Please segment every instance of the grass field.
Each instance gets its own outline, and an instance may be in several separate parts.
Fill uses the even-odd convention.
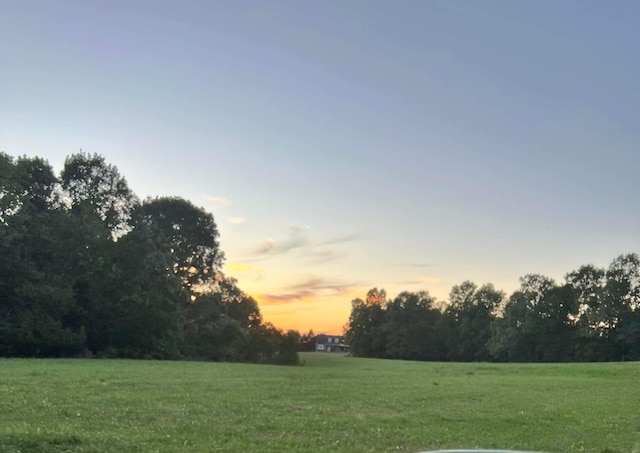
[[[514,364],[449,364],[373,360],[312,353],[301,355],[306,365],[299,367],[214,363],[94,360],[0,360],[0,452],[385,452],[453,448],[504,448],[554,452],[640,452],[640,363],[518,365]]]

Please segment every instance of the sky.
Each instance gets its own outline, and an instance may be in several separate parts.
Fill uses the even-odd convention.
[[[587,263],[605,267],[620,253],[640,252],[640,1],[450,0],[383,1],[373,0],[278,1],[0,0],[0,150],[12,155],[42,156],[60,171],[66,156],[79,151],[101,154],[123,174],[138,197],[181,196],[214,214],[226,260],[224,271],[258,301],[264,319],[282,328],[339,334],[348,320],[352,299],[365,296],[369,288],[384,288],[392,298],[402,291],[426,291],[445,301],[452,286],[467,280],[513,292],[524,274],[541,273],[561,282],[565,274]]]

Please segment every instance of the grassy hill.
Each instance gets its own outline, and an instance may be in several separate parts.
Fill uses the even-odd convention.
[[[0,452],[382,452],[456,448],[493,448],[567,452],[640,452],[640,363],[566,364],[489,364],[425,363],[360,359],[317,353],[302,354],[305,366],[295,367],[217,363],[93,360],[0,360]]]

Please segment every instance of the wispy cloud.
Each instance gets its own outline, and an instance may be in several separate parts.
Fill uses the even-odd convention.
[[[343,297],[347,297],[353,292],[354,284],[328,280],[318,277],[313,277],[299,283],[285,287],[282,292],[275,294],[262,294],[256,295],[256,299],[262,304],[268,305],[285,304],[296,302],[310,302],[322,298]]]
[[[229,206],[233,203],[229,199],[222,197],[213,196],[209,195],[205,194],[204,193],[203,198],[210,202],[223,206]]]
[[[296,227],[291,227],[287,238],[280,240],[276,240],[269,238],[262,242],[258,246],[254,251],[254,254],[262,255],[269,254],[274,255],[286,253],[291,250],[309,245],[309,236],[306,228]]]
[[[262,255],[267,253],[275,247],[276,241],[273,239],[269,238],[264,241],[256,248],[255,253],[255,254]]]
[[[304,301],[306,297],[305,295],[297,294],[258,294],[254,296],[260,305],[270,305],[285,304]]]
[[[353,286],[353,284],[347,284],[342,282],[332,281],[319,277],[312,277],[308,279],[299,283],[288,286],[287,289],[294,290],[306,289],[313,290],[325,290],[340,291],[344,289],[349,288]]]
[[[344,253],[338,252],[331,250],[313,250],[306,255],[307,261],[314,263],[324,263],[339,260],[347,255]]]
[[[242,217],[233,217],[225,219],[227,222],[233,224],[241,224],[246,222],[247,220],[246,218]]]
[[[224,267],[225,271],[228,275],[240,277],[240,273],[243,281],[251,280],[252,281],[258,281],[262,279],[264,269],[260,268],[253,267],[248,265],[236,263],[226,263]]]
[[[352,234],[337,236],[326,239],[317,239],[313,238],[309,227],[302,227],[297,226],[289,228],[287,236],[281,239],[268,238],[257,245],[250,254],[255,257],[261,257],[281,255],[296,250],[300,249],[304,250],[305,257],[308,261],[317,262],[323,262],[335,260],[343,257],[345,253],[339,253],[327,248],[327,246],[349,242],[358,239],[358,235]]]
[[[350,242],[358,239],[360,237],[356,234],[347,234],[349,235],[338,236],[322,241],[318,242],[317,244],[318,246],[322,246],[338,244],[348,242]]]

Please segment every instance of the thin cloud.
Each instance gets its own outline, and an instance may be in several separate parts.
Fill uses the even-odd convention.
[[[263,255],[269,254],[270,255],[274,255],[283,254],[295,249],[307,246],[310,243],[308,234],[306,228],[296,227],[291,227],[289,230],[289,237],[283,240],[279,240],[277,241],[271,238],[265,240],[255,249],[254,254]]]
[[[359,236],[356,234],[349,234],[347,235],[339,236],[322,241],[317,243],[318,246],[322,246],[338,244],[352,241],[357,240]]]
[[[241,224],[246,222],[247,220],[246,218],[242,217],[232,217],[226,219],[228,223],[235,224]]]
[[[233,203],[229,199],[222,197],[213,196],[205,194],[204,194],[203,196],[206,200],[219,205],[224,206],[229,206]]]
[[[255,253],[260,255],[268,253],[271,250],[275,247],[276,243],[276,241],[270,238],[261,243],[259,247],[256,249]]]
[[[255,296],[255,297],[259,304],[264,305],[274,305],[287,304],[297,302],[309,302],[310,295],[305,293],[291,293],[287,294],[259,294]]]
[[[307,260],[313,263],[323,263],[338,260],[346,256],[344,253],[341,253],[330,250],[324,250],[322,251],[313,251],[306,255]]]
[[[348,297],[353,291],[354,285],[336,281],[332,281],[317,277],[313,277],[299,283],[284,288],[282,293],[274,294],[260,294],[255,296],[259,303],[266,305],[289,304],[289,303],[300,302],[308,303],[318,299],[337,297]]]
[[[236,273],[242,273],[242,280],[245,281],[249,280],[254,281],[258,281],[262,279],[263,269],[254,267],[248,265],[236,263],[225,263],[225,271],[229,273],[229,275],[233,275]]]
[[[304,289],[319,290],[327,290],[340,291],[351,287],[355,285],[349,284],[327,280],[323,278],[319,277],[313,277],[302,282],[292,285],[288,286],[287,289],[294,290]]]
[[[278,239],[268,238],[257,245],[251,252],[252,257],[264,258],[270,256],[282,255],[295,250],[304,250],[304,259],[316,263],[333,261],[344,257],[344,253],[339,253],[327,248],[326,246],[349,242],[357,239],[359,235],[353,234],[338,236],[324,240],[314,240],[310,235],[310,227],[289,227],[288,236],[283,239]]]

